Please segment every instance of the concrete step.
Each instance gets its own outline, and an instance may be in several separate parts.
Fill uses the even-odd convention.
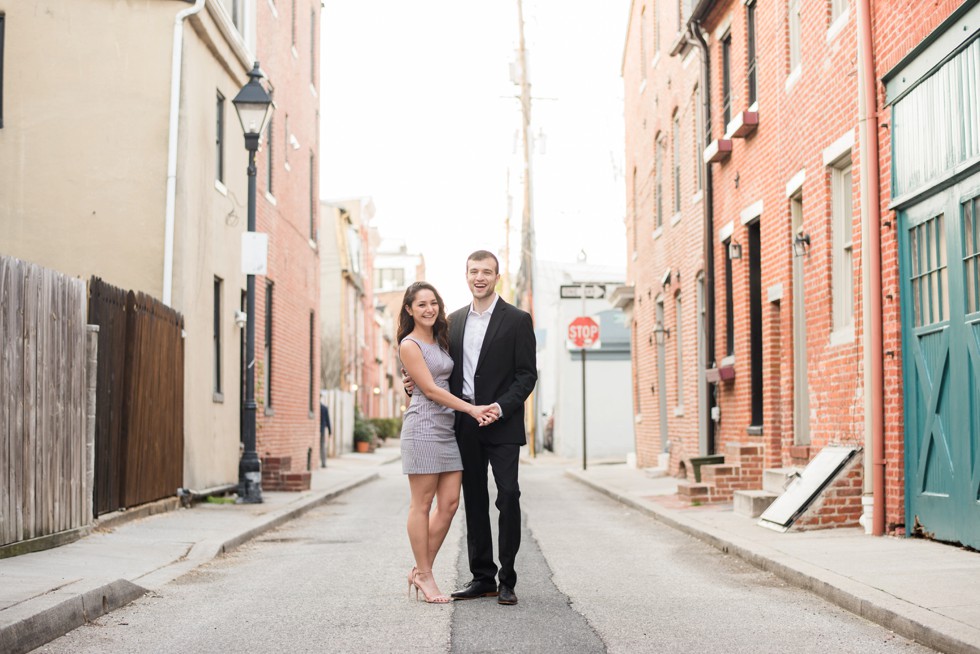
[[[767,509],[778,496],[778,494],[762,490],[740,490],[734,492],[733,505],[734,514],[742,515],[751,518],[757,518]]]
[[[678,496],[704,500],[709,494],[709,485],[701,483],[681,481],[677,485]]]
[[[783,493],[790,482],[792,477],[801,473],[802,469],[794,467],[786,467],[784,468],[765,469],[763,472],[763,490],[779,495]]]

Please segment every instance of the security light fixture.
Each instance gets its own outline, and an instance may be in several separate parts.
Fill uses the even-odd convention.
[[[794,256],[799,257],[805,256],[809,250],[811,242],[811,238],[809,234],[801,231],[794,236],[793,245]]]
[[[742,247],[740,243],[733,239],[730,243],[728,247],[728,255],[729,259],[734,260],[740,260],[742,257]]]

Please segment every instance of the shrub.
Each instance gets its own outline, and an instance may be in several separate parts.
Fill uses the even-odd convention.
[[[383,439],[396,438],[400,437],[401,426],[402,422],[401,418],[373,418],[368,421],[374,428],[378,437]]]

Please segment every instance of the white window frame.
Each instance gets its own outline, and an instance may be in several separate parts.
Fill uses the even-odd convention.
[[[675,329],[676,353],[677,361],[676,380],[677,390],[676,392],[678,412],[683,412],[684,402],[684,369],[682,332],[682,302],[681,293],[677,293],[675,297],[675,312],[676,316]]]
[[[832,326],[834,334],[832,341],[839,342],[853,340],[854,313],[853,229],[854,212],[853,201],[853,172],[849,154],[831,168],[831,191],[832,271],[831,279],[832,289]]]
[[[802,52],[801,43],[801,35],[802,37],[800,12],[801,0],[787,0],[787,7],[788,36],[789,56],[789,68],[791,77],[801,68],[801,56]]]

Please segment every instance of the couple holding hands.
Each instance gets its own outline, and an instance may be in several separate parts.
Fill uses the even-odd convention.
[[[515,563],[521,537],[518,473],[520,447],[525,444],[524,403],[536,384],[536,348],[531,316],[504,301],[494,292],[499,276],[499,263],[494,254],[481,249],[467,257],[466,278],[473,302],[447,317],[442,299],[432,284],[416,282],[405,291],[396,335],[411,402],[404,415],[401,442],[403,472],[408,475],[411,496],[407,528],[415,562],[407,582],[430,603],[495,596],[500,604],[517,604]],[[449,597],[441,593],[432,575],[432,566],[458,508],[461,487],[466,509],[467,545],[472,581]],[[500,568],[494,563],[487,472],[491,467],[497,491]]]

